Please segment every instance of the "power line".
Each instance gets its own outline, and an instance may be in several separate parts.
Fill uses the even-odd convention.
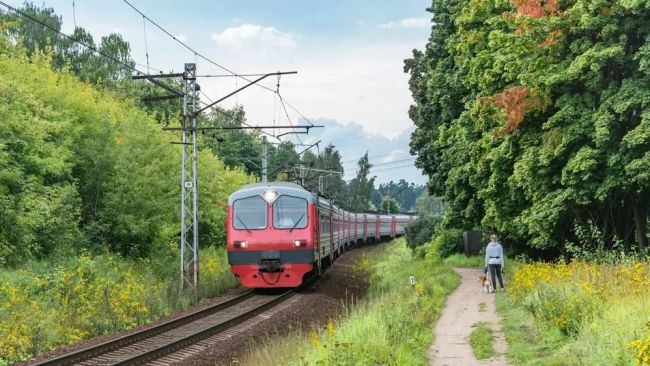
[[[246,123],[243,119],[235,119],[235,117],[230,113],[220,108],[216,108],[211,109],[216,112],[226,116],[232,120],[239,123],[250,127],[255,127],[250,124]],[[263,134],[267,135],[276,139],[279,141],[281,141],[278,137],[261,129],[259,131]],[[214,104],[214,101],[205,93],[201,90],[200,92],[202,96],[203,96],[210,101],[210,104]],[[200,100],[199,101],[201,104],[208,105],[208,104]]]
[[[412,161],[416,159],[415,157],[412,157],[410,158],[401,159],[383,163],[373,164],[371,163],[369,164],[373,166],[371,168],[377,167],[378,166],[391,165],[399,163],[402,163],[406,161]]]
[[[148,67],[132,60],[133,65],[118,59],[108,54],[103,52],[94,46],[89,45],[57,29],[6,3],[0,0],[0,4],[16,14],[42,26],[70,40],[75,43],[80,45],[114,62],[123,66],[139,75],[146,75],[145,73],[132,66],[137,65],[143,67]],[[151,68],[153,70],[158,72],[161,70],[158,70]]]
[[[368,156],[369,159],[372,158],[382,157],[387,156],[393,154],[392,152],[390,153],[376,155],[372,155]],[[355,159],[351,159],[340,162],[343,164],[343,163],[352,162],[358,162],[363,156],[362,157]]]
[[[240,78],[247,77],[257,77],[265,75],[266,74],[261,74],[257,73],[259,74],[212,74],[198,75],[195,77],[200,78],[215,78],[234,77]]]
[[[156,27],[168,36],[181,45],[186,49],[191,52],[197,57],[202,59],[211,64],[229,73],[234,76],[242,79],[257,86],[273,93],[276,93],[276,91],[268,87],[257,82],[254,82],[246,77],[248,74],[239,74],[224,66],[209,58],[179,39],[153,20],[133,5],[127,0],[123,0],[126,4],[150,22]],[[287,105],[309,123],[313,125],[310,119],[309,119],[290,103],[286,101]]]
[[[414,165],[410,164],[406,165],[392,167],[388,167],[379,169],[372,169],[368,171],[368,174],[373,174],[377,172],[387,171],[394,170],[402,169],[410,167],[414,167]],[[346,179],[348,180],[355,179],[353,178],[349,178],[351,179]]]

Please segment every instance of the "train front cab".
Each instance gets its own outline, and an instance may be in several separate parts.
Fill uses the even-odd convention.
[[[317,225],[316,210],[311,193],[297,187],[276,187],[265,190],[252,189],[239,191],[231,197],[228,208],[227,229],[227,239],[228,259],[233,273],[240,278],[242,286],[250,288],[297,287],[302,284],[305,276],[313,270],[318,254],[319,238],[314,229]]]

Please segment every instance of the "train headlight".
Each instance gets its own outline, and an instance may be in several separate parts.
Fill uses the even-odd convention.
[[[277,193],[274,191],[268,190],[263,193],[263,198],[269,203],[273,202],[277,196]]]
[[[247,248],[247,242],[245,241],[234,241],[233,243],[234,247],[239,248]]]
[[[305,247],[307,245],[307,241],[305,240],[294,240],[294,246],[297,247]]]

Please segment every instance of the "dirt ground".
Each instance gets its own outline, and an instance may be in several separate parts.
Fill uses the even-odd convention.
[[[499,366],[508,365],[504,355],[507,348],[501,325],[501,316],[496,312],[495,301],[495,296],[502,296],[504,293],[482,293],[480,284],[477,278],[481,271],[470,268],[456,268],[455,270],[461,277],[461,284],[448,298],[444,309],[434,331],[435,339],[428,352],[428,357],[432,366]],[[498,355],[487,360],[476,360],[469,342],[469,336],[473,330],[472,325],[481,322],[489,323],[495,335],[494,347]]]

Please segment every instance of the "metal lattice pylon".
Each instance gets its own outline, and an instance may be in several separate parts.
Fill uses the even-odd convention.
[[[198,288],[199,275],[198,230],[198,196],[197,173],[197,133],[196,116],[197,102],[196,65],[192,63],[186,63],[184,69],[184,83],[182,133],[181,208],[181,226],[180,259],[182,284],[183,288],[187,286]]]

